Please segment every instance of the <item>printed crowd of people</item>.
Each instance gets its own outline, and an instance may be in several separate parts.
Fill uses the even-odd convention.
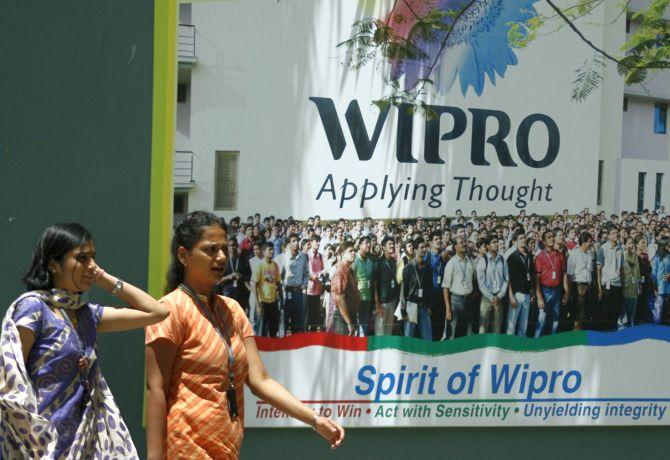
[[[453,218],[417,219],[387,222],[367,219],[322,222],[318,215],[302,221],[250,215],[244,223],[238,216],[229,222],[228,262],[217,289],[220,294],[236,299],[244,308],[257,336],[279,337],[302,332],[326,331],[350,335],[401,335],[429,340],[444,340],[480,333],[500,333],[534,338],[570,330],[610,331],[645,323],[670,324],[670,218],[663,207],[653,212],[591,213],[587,208],[572,216],[567,210],[550,216],[529,215],[522,211],[517,215],[498,216],[494,213],[479,217],[474,211],[466,218],[459,209]]]

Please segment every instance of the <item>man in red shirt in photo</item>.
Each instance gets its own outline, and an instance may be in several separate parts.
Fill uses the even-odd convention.
[[[331,302],[335,308],[333,314],[332,324],[329,332],[333,332],[345,335],[356,335],[359,325],[359,318],[360,296],[357,285],[357,282],[352,272],[351,268],[356,256],[354,245],[350,242],[344,242],[338,248],[338,254],[340,262],[335,272],[331,278]]]
[[[534,263],[537,280],[536,285],[536,293],[539,312],[536,330],[534,336],[539,338],[541,335],[556,334],[560,318],[560,306],[567,304],[569,297],[569,287],[566,260],[562,253],[554,248],[555,235],[553,231],[547,230],[541,235],[545,248],[536,255]]]

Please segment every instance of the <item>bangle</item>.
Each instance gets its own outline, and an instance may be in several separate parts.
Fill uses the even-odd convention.
[[[315,432],[317,429],[317,418],[321,416],[317,413],[315,413],[312,419],[311,423],[311,427]]]
[[[123,288],[123,284],[124,285],[123,281],[119,279],[118,278],[115,284],[115,285],[111,291],[112,296],[113,295],[117,295]]]

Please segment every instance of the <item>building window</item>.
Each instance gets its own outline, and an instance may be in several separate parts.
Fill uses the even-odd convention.
[[[604,160],[599,160],[598,164],[597,193],[597,205],[600,206],[602,205],[602,191],[603,183],[602,185],[603,176],[604,164]]]
[[[661,206],[662,191],[663,173],[657,173],[656,175],[655,194],[655,210],[658,210]]]
[[[190,3],[179,3],[179,24],[192,24],[192,8]]]
[[[215,187],[214,210],[233,210],[237,209],[238,195],[238,176],[239,152],[235,151],[217,151],[215,163]]]
[[[629,98],[625,97],[623,99],[623,110],[624,112],[628,111],[628,99]]]
[[[179,83],[177,87],[177,101],[178,103],[182,103],[186,102],[188,89],[188,84],[180,83]]]
[[[637,211],[638,213],[642,212],[644,208],[644,195],[646,172],[639,172],[638,177],[638,190]]]
[[[176,215],[184,215],[188,213],[188,193],[174,193],[173,213]]]
[[[626,33],[630,33],[631,17],[629,16],[627,16],[626,19],[625,27]]]
[[[188,194],[184,193],[175,193],[174,197],[173,212],[176,214],[186,214],[188,211]]]
[[[666,134],[667,107],[667,104],[663,103],[656,103],[654,106],[654,133],[661,134]]]
[[[188,193],[174,193],[173,210],[173,219],[175,224],[182,220],[188,212]]]

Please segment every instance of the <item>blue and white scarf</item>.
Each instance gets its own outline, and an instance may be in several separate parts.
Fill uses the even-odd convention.
[[[36,393],[24,362],[21,344],[17,327],[13,319],[14,312],[19,302],[29,297],[35,297],[55,308],[75,310],[85,305],[75,293],[54,289],[50,291],[34,291],[23,294],[10,306],[3,320],[0,338],[0,457],[6,460],[43,459],[55,459],[55,451],[58,433],[48,419],[39,414]],[[90,396],[83,410],[82,419],[67,455],[60,458],[66,460],[99,458],[134,459],[139,458],[129,433],[103,376],[98,366],[91,376]],[[96,360],[95,353],[90,359]]]

